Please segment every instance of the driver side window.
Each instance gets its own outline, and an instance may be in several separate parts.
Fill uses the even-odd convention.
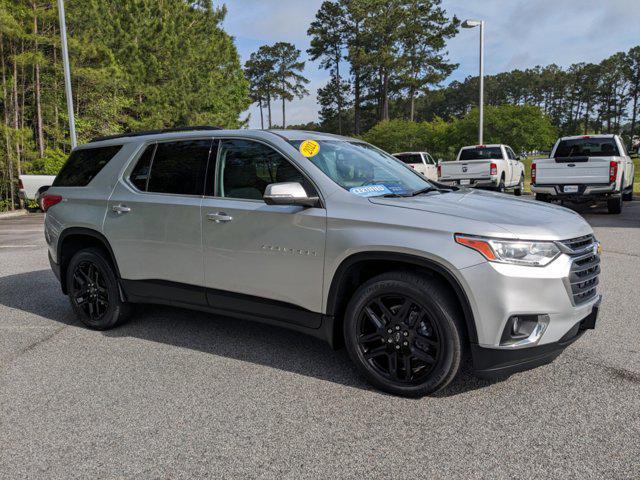
[[[301,172],[279,153],[270,147],[261,143],[242,139],[235,139],[231,140],[223,140],[220,145],[220,151],[218,161],[217,197],[261,200],[267,185],[274,183],[297,182],[303,185],[308,193],[314,190]]]

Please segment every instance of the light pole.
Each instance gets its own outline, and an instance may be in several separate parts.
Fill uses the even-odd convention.
[[[65,14],[64,7],[64,0],[57,0],[60,26],[62,52],[64,73],[66,98],[69,120],[69,128],[72,148],[77,147],[77,140],[76,135],[73,102],[68,52]]]
[[[479,141],[479,145],[483,145],[483,120],[484,88],[484,28],[485,22],[480,20],[465,20],[462,24],[462,28],[473,28],[479,25],[480,29],[479,65],[479,136],[478,134]]]

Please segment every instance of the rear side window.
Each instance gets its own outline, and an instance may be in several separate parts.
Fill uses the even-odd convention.
[[[141,191],[146,191],[152,162],[156,147],[156,145],[154,144],[147,147],[139,159],[134,170],[132,172],[130,176],[130,180],[133,185]]]
[[[619,156],[618,148],[614,138],[588,138],[583,138],[568,140],[564,140],[560,141],[555,153],[555,157],[564,157],[589,156],[593,157],[602,156]]]
[[[422,163],[422,159],[420,155],[418,154],[403,154],[394,156],[397,158],[406,164],[420,164]]]
[[[158,144],[151,163],[151,167],[147,185],[147,192],[189,195],[204,195],[204,182],[207,164],[213,140],[208,140],[199,140],[181,141]]]
[[[500,147],[477,147],[473,148],[463,149],[460,154],[460,160],[492,159],[502,159],[503,155]]]
[[[89,184],[91,180],[95,177],[120,150],[122,145],[115,146],[79,149],[73,152],[56,177],[53,183],[53,187],[83,187]]]

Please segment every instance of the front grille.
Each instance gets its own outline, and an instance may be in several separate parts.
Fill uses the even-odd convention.
[[[560,242],[566,249],[566,253],[572,257],[573,259],[569,277],[570,293],[572,295],[573,303],[577,305],[588,301],[597,295],[597,286],[599,282],[600,266],[600,258],[596,250],[596,242],[593,236],[589,235]]]

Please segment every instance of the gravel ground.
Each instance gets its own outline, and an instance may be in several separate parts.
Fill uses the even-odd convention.
[[[374,391],[358,378],[344,351],[333,351],[321,341],[274,327],[162,307],[143,307],[131,323],[110,332],[89,331],[78,325],[47,264],[40,215],[0,220],[0,478],[249,478],[640,478],[640,202],[631,203],[620,217],[587,208],[583,213],[604,245],[601,291],[605,296],[597,329],[585,335],[552,364],[493,383],[464,376],[439,396],[414,400],[398,398]]]

